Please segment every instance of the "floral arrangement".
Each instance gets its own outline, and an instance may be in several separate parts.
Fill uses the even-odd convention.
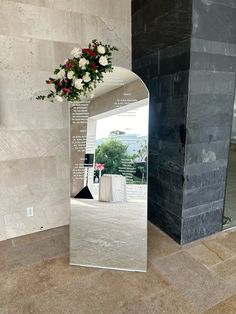
[[[100,171],[104,170],[105,166],[105,164],[100,163],[96,163],[95,166],[95,170],[99,170]]]
[[[101,177],[101,175],[102,170],[104,170],[105,166],[105,164],[99,163],[95,163],[95,170],[98,170],[99,172],[99,181]]]
[[[46,99],[52,101],[55,99],[60,102],[64,100],[73,102],[76,101],[80,101],[81,96],[88,96],[92,97],[92,91],[96,88],[97,84],[103,81],[103,75],[104,73],[113,71],[112,62],[112,51],[119,51],[116,47],[105,44],[94,39],[88,46],[88,48],[74,48],[71,52],[71,58],[65,60],[64,63],[54,70],[54,75],[47,80],[46,81],[49,87],[49,94],[37,96],[36,99],[42,100]]]

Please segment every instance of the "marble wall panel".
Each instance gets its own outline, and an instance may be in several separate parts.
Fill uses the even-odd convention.
[[[7,186],[2,187],[0,192],[1,202],[0,215],[9,215],[20,210],[21,212],[25,211],[27,206],[36,207],[37,206],[42,208],[52,206],[58,202],[64,202],[67,198],[65,195],[65,186],[67,183],[67,179],[62,180],[55,178],[48,178],[44,180],[43,184],[39,181],[33,182],[31,185],[28,181],[23,184],[15,186],[11,189]],[[68,192],[69,188],[67,188],[67,193]],[[19,199],[19,194],[21,196]]]
[[[0,14],[0,161],[0,240],[64,225],[69,223],[69,112],[67,103],[62,104],[36,101],[34,97],[46,88],[45,81],[52,72],[55,66],[63,61],[69,54],[72,48],[78,45],[86,45],[94,38],[116,45],[119,49],[114,58],[114,64],[130,68],[131,64],[131,1],[97,0],[86,1],[80,0],[60,0],[56,1],[46,0],[2,0]],[[34,207],[34,217],[26,217],[26,207]]]
[[[69,152],[67,152],[68,146],[68,129],[53,129],[20,130],[12,130],[0,129],[0,161],[9,160],[16,160],[24,158],[37,158],[51,156],[59,157],[60,155],[64,155],[68,159]]]
[[[98,38],[109,43],[119,45],[120,52],[120,56],[115,58],[116,63],[123,64],[129,67],[130,65],[130,44],[131,40],[130,31],[131,26],[129,21],[125,22],[121,19],[113,19],[110,17],[102,17],[91,14],[86,15],[80,13],[37,6],[20,3],[16,3],[8,1],[3,1],[0,14],[0,23],[1,35],[31,38],[51,41],[71,43],[76,43],[80,45],[85,45],[93,39]],[[130,0],[125,4],[127,9],[130,7]],[[8,19],[10,15],[12,19]],[[13,19],[15,23],[11,23]],[[96,5],[99,6],[99,1]]]
[[[87,1],[81,0],[9,0],[9,1],[18,3],[27,4],[61,10],[68,12],[76,12],[94,16],[103,17],[108,17],[113,19],[124,20],[130,22],[130,17],[131,9],[130,5],[127,5],[127,0],[119,0],[119,2],[115,0],[99,0],[99,2],[96,0],[91,0]]]
[[[58,200],[55,203],[48,206],[41,207],[34,207],[34,217],[26,217],[24,210],[15,212],[4,216],[6,232],[7,237],[12,238],[27,234],[61,226],[68,224],[70,207],[68,199],[66,200]]]
[[[1,175],[0,180],[0,187],[6,187],[10,188],[13,186],[18,186],[29,182],[33,183],[38,182],[41,184],[44,184],[45,177],[52,178],[57,178],[56,167],[56,156],[48,157],[23,158],[3,161],[0,162],[0,171]]]

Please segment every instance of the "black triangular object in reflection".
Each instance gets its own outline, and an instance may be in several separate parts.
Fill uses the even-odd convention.
[[[74,198],[89,199],[93,199],[93,197],[88,187],[89,186],[85,186],[75,197],[74,195]]]

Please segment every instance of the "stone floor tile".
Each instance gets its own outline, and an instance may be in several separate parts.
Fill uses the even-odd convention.
[[[2,305],[0,305],[0,314],[8,314],[8,306]]]
[[[220,240],[220,244],[221,243],[226,247],[232,251],[236,254],[236,232],[225,232],[226,236],[222,239]]]
[[[9,304],[7,303],[12,303],[24,298],[43,293],[49,290],[64,286],[66,281],[67,284],[76,280],[80,282],[81,278],[90,276],[95,273],[95,269],[78,267],[73,267],[68,265],[68,258],[61,258],[48,261],[38,264],[26,267],[21,267],[5,273],[5,278],[1,281],[2,283],[0,289],[1,294],[3,297],[2,303]],[[1,302],[1,296],[0,299]]]
[[[80,281],[65,285],[64,287],[53,289],[45,293],[27,298],[20,299],[16,302],[9,305],[9,314],[27,314],[31,313],[36,314],[46,313],[55,314],[112,314],[152,314],[156,313],[167,314],[194,314],[198,313],[193,308],[177,291],[172,288],[166,288],[161,291],[155,290],[147,297],[142,296],[144,294],[136,293],[134,288],[122,280],[118,272],[105,271],[98,277],[94,286],[94,279],[85,278]]]
[[[202,243],[197,244],[197,245],[186,248],[185,251],[195,258],[197,260],[203,264],[208,267],[212,266],[222,261],[218,254],[217,254],[213,251],[207,248],[203,243]]]
[[[161,291],[165,289],[171,285],[168,282],[160,272],[151,265],[148,268],[146,273],[123,272],[121,275],[123,278],[124,282],[127,281],[131,288],[135,290],[142,295],[148,295],[152,293],[154,291]]]
[[[171,287],[168,288],[160,292],[154,291],[151,296],[147,297],[144,297],[144,301],[145,303],[148,307],[150,313],[155,313],[168,314],[172,313],[179,314],[195,314],[199,313],[178,291]]]
[[[230,283],[218,278],[212,272],[186,252],[182,251],[156,261],[155,265],[169,281],[185,298],[188,301],[201,311],[205,310],[234,294],[234,290]]]
[[[0,273],[6,270],[7,266],[7,259],[6,261],[7,252],[8,248],[12,246],[11,240],[6,240],[4,241],[0,241]]]
[[[143,313],[148,314],[154,314],[154,312],[150,310],[150,309],[146,304],[146,303],[139,299],[135,299],[131,301],[133,302],[125,302],[121,305],[119,309],[114,309],[112,313],[113,314],[139,314]]]
[[[227,237],[228,237],[226,233],[224,237],[221,237],[223,236],[214,239],[210,239],[202,240],[202,243],[213,253],[217,255],[219,259],[224,260],[231,258],[236,255],[236,252],[233,251],[225,245]]]
[[[151,224],[149,222],[148,227],[148,260],[151,261],[166,256],[170,254],[178,251],[181,250],[181,246],[179,245],[169,237],[162,232]]]
[[[9,314],[48,313],[53,314],[96,314],[100,313],[109,314],[120,308],[125,304],[132,301],[135,297],[138,298],[138,293],[124,280],[119,272],[111,271],[103,271],[99,272],[96,272],[95,276],[90,276],[78,279],[72,283],[67,283],[62,287],[52,289],[44,293],[27,298],[21,298],[16,302],[9,304]]]
[[[45,239],[47,240],[43,239],[29,243],[21,245],[14,246],[8,249],[6,257],[7,269],[10,270],[18,267],[31,265],[45,260],[52,259],[58,257],[64,256],[68,256],[69,252],[69,239],[63,235],[59,236],[52,237]]]
[[[182,295],[180,295],[177,291],[170,287],[160,291],[153,289],[153,292],[148,297],[144,297],[140,299],[134,299],[132,302],[124,303],[120,309],[114,311],[114,314],[144,314],[142,313],[149,314],[154,314],[158,313],[163,314],[197,314],[196,310],[194,309],[192,305],[185,300]]]
[[[228,281],[234,286],[235,292],[236,294],[236,257],[234,257],[228,260],[211,267],[211,271],[220,278],[224,279],[224,280]]]
[[[11,239],[13,248],[14,247],[20,245],[27,245],[27,244],[35,242],[35,241],[44,240],[48,238],[50,238],[58,236],[67,236],[69,239],[69,226],[67,225],[65,226],[63,226],[51,229],[45,230],[27,235],[14,238]]]
[[[5,271],[7,267],[6,258],[6,253],[4,252],[0,252],[0,272],[1,272]]]
[[[204,312],[204,314],[235,314],[236,312],[236,295],[235,295],[216,305],[210,309]]]

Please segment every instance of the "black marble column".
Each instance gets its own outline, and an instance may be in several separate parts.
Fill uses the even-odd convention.
[[[227,163],[234,97],[236,62],[236,0],[132,0],[132,29],[133,69],[146,83],[150,92],[149,155],[149,220],[169,234],[177,241],[183,244],[221,230],[224,200]]]

